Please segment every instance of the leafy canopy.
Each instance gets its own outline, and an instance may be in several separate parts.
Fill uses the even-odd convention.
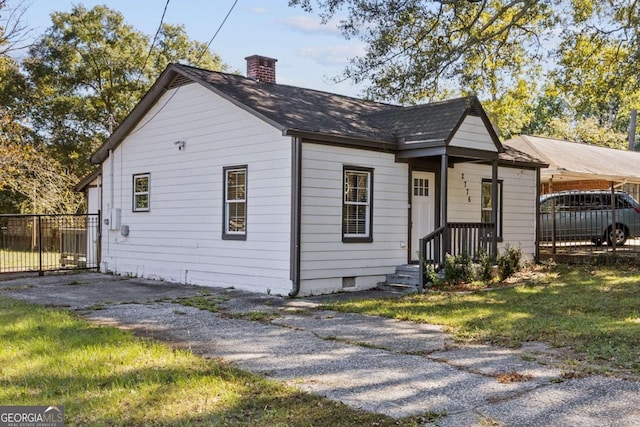
[[[575,131],[578,123],[595,123],[604,132],[620,134],[626,130],[630,109],[638,107],[640,88],[636,65],[640,57],[640,2],[633,0],[602,2],[593,0],[290,0],[289,4],[311,12],[317,12],[324,22],[337,17],[344,36],[361,40],[365,45],[365,54],[352,59],[339,78],[370,83],[366,93],[370,98],[407,103],[438,99],[456,94],[476,94],[482,99],[504,137],[515,135],[528,129],[544,134],[553,134],[552,120],[562,120]]]

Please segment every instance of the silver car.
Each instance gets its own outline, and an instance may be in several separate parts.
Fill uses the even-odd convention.
[[[540,207],[540,241],[551,241],[554,235],[556,241],[589,241],[599,245],[606,241],[610,246],[615,239],[616,246],[622,246],[628,238],[640,236],[640,205],[635,199],[625,192],[615,192],[615,211],[612,206],[611,199],[612,194],[610,190],[595,191],[571,191],[549,194],[541,196]],[[615,226],[613,219],[615,214]]]

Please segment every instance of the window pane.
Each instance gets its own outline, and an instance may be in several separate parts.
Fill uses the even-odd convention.
[[[368,203],[368,172],[345,171],[345,202],[353,202]]]
[[[244,232],[246,224],[245,223],[245,203],[234,203],[232,202],[228,204],[228,216],[229,220],[228,225],[228,231],[233,232]]]
[[[344,205],[344,220],[343,233],[351,235],[356,234],[367,235],[367,212],[368,210],[366,205]]]
[[[245,171],[228,171],[227,180],[227,200],[245,200],[245,177],[246,179]]]
[[[135,198],[136,209],[144,209],[148,208],[148,204],[149,200],[148,198],[148,194],[139,194],[141,195],[136,195]]]
[[[149,184],[148,176],[145,176],[141,177],[136,177],[135,182],[135,187],[134,191],[137,193],[144,192],[148,192]]]
[[[481,207],[484,208],[491,208],[491,183],[482,182],[482,192],[481,203],[482,203]]]

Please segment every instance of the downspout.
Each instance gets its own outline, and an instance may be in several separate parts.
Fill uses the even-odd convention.
[[[290,239],[291,243],[290,248],[290,279],[292,283],[292,289],[288,296],[292,298],[297,296],[300,291],[300,254],[301,250],[300,246],[301,234],[301,194],[302,186],[301,182],[302,166],[302,143],[301,138],[292,137],[291,160],[291,231]]]

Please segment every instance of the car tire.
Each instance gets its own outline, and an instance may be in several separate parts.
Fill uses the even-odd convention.
[[[628,233],[626,228],[619,224],[615,227],[615,232],[613,232],[613,227],[611,226],[607,229],[606,240],[609,246],[613,245],[614,235],[616,242],[616,246],[619,247],[624,245],[628,237]]]

